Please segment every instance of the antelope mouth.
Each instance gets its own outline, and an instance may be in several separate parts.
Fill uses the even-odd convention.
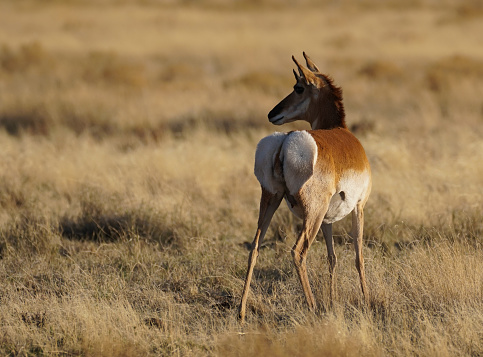
[[[275,124],[281,120],[286,116],[282,115],[277,115],[277,116],[270,118],[269,117],[269,121],[273,124]]]

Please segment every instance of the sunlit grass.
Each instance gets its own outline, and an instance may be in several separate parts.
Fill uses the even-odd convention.
[[[345,2],[335,6],[302,1],[297,5],[247,1],[231,7],[214,0],[193,4],[120,1],[49,1],[42,5],[27,1],[3,1],[0,8],[0,288],[0,354],[115,356],[166,355],[274,356],[363,355],[477,356],[483,353],[482,202],[483,165],[482,98],[481,6],[469,2],[444,4],[365,1],[355,7]],[[370,296],[368,305],[363,307],[347,219],[334,225],[337,259],[335,306],[329,307],[327,253],[321,236],[308,253],[309,278],[320,310],[309,313],[289,254],[301,223],[284,206],[276,213],[260,253],[248,302],[247,325],[238,324],[236,313],[246,269],[249,245],[256,229],[260,189],[252,171],[257,140],[270,133],[309,127],[303,123],[273,128],[266,119],[267,112],[292,89],[291,54],[300,57],[303,49],[343,88],[347,122],[366,149],[373,172],[373,190],[365,211],[364,255]]]

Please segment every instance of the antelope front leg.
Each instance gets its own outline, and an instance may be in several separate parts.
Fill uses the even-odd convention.
[[[337,258],[334,250],[333,241],[332,228],[332,224],[322,224],[322,229],[326,244],[328,256],[329,269],[330,299],[330,303],[331,307],[335,298],[335,285],[334,281],[335,273],[335,269],[337,262]]]
[[[276,195],[269,192],[262,187],[262,195],[260,203],[260,208],[257,232],[254,239],[249,256],[247,273],[243,290],[238,316],[242,323],[245,319],[246,311],[246,304],[254,267],[259,253],[259,249],[271,220],[283,197],[283,194],[277,193]]]
[[[364,260],[362,252],[363,226],[364,220],[363,205],[360,201],[356,206],[352,214],[352,225],[351,236],[352,236],[356,254],[355,264],[359,274],[361,287],[364,299],[367,304],[368,300],[368,292],[365,277]]]

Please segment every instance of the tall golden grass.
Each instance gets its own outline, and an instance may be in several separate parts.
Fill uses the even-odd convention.
[[[23,1],[0,2],[0,327],[0,354],[15,356],[68,355],[103,356],[175,355],[270,356],[368,355],[475,356],[483,355],[483,189],[483,51],[480,45],[482,7],[476,2],[431,1],[338,3],[250,1],[229,4],[215,0],[196,3],[177,1]],[[283,206],[275,216],[260,254],[248,303],[248,324],[241,326],[236,317],[250,243],[256,227],[260,189],[252,171],[257,140],[274,131],[308,128],[302,123],[279,127],[270,126],[265,115],[292,88],[291,55],[300,56],[303,49],[343,88],[348,124],[366,148],[373,170],[374,186],[365,214],[364,250],[370,298],[366,307],[362,303],[347,219],[334,226],[338,260],[335,304],[330,309],[325,245],[317,240],[308,256],[309,276],[320,308],[315,314],[308,311],[289,255],[300,224]]]

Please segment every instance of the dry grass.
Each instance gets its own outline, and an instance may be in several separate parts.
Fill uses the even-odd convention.
[[[245,1],[232,5],[213,0],[196,3],[121,0],[36,2],[26,0],[1,2],[0,11],[0,219],[0,354],[12,356],[71,355],[99,356],[180,355],[259,356],[344,356],[361,355],[478,356],[483,354],[483,209],[483,140],[483,51],[480,46],[481,6],[475,2],[440,2],[437,7],[427,1],[395,2],[363,1],[358,4],[320,5],[308,0],[292,3]],[[258,139],[273,131],[307,127],[301,123],[282,128],[269,126],[265,115],[290,89],[292,82],[290,54],[300,56],[303,49],[344,88],[347,121],[366,148],[373,169],[374,187],[365,215],[365,252],[370,305],[362,305],[352,246],[348,236],[349,220],[335,225],[338,260],[335,305],[330,309],[325,245],[319,239],[309,253],[309,274],[320,309],[314,315],[308,311],[289,254],[299,223],[284,206],[275,216],[259,258],[248,302],[248,323],[241,327],[235,317],[248,257],[247,247],[255,231],[260,190],[253,174],[253,156]]]

